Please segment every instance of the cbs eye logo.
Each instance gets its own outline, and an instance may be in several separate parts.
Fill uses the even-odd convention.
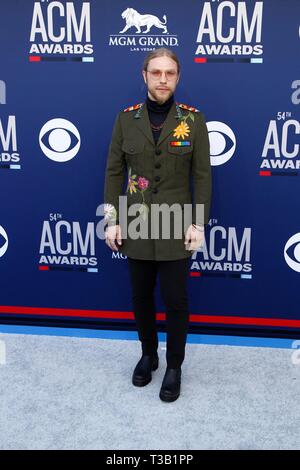
[[[2,226],[0,226],[0,257],[2,257],[5,253],[7,251],[8,245],[8,238],[7,234]]]
[[[42,128],[39,135],[39,140],[40,146],[44,154],[50,159],[57,162],[65,162],[70,160],[76,156],[79,150],[81,142],[80,135],[76,127],[68,120],[60,118],[49,120]]]
[[[286,262],[290,268],[297,272],[300,272],[300,233],[296,233],[298,234],[293,235],[287,242],[284,248],[284,257]]]
[[[216,166],[221,165],[227,162],[233,155],[235,151],[236,147],[236,139],[234,134],[230,127],[224,123],[217,121],[211,121],[207,123],[208,135],[209,135],[210,147],[211,165]]]

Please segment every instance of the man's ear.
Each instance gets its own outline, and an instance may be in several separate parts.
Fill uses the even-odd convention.
[[[142,70],[142,73],[145,84],[147,84],[146,75],[146,71],[144,70]]]
[[[178,75],[176,84],[178,84],[180,77],[180,72]]]

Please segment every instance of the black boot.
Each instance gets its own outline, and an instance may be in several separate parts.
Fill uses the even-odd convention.
[[[133,385],[142,387],[148,384],[152,379],[152,371],[155,371],[158,367],[159,359],[157,354],[151,355],[145,355],[143,354],[140,360],[137,364],[135,368],[133,373],[132,380]]]
[[[174,401],[178,398],[180,394],[181,376],[181,367],[177,368],[171,368],[167,367],[164,378],[162,384],[159,396],[161,400],[168,402]]]

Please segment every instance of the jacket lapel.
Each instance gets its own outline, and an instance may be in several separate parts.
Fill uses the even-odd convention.
[[[150,124],[148,112],[146,103],[144,103],[142,107],[140,112],[136,113],[134,116],[134,120],[136,121],[136,125],[152,144],[154,146],[156,145],[155,144],[152,131]]]
[[[176,103],[174,102],[171,107],[168,114],[163,127],[161,131],[157,144],[158,147],[178,125],[178,117],[176,109]]]

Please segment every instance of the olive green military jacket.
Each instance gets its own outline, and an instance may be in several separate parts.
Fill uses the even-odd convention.
[[[111,224],[120,224],[122,235],[127,232],[119,251],[130,258],[149,260],[172,260],[190,257],[193,252],[186,249],[184,242],[184,234],[190,223],[207,224],[209,220],[212,187],[209,140],[204,114],[194,108],[174,102],[170,109],[156,145],[152,134],[146,103],[141,103],[118,113],[114,126],[105,171],[104,196],[106,220]],[[157,219],[152,220],[153,204],[176,204],[170,212],[170,237],[165,238],[162,231],[163,221],[157,225]],[[191,217],[186,224],[182,223],[182,234],[179,238],[173,234],[174,217],[183,215],[184,204],[189,204],[192,209]],[[126,226],[119,204],[120,195],[127,196],[127,210],[133,204],[137,204],[138,211],[133,215],[126,215]],[[130,237],[129,225],[133,220],[136,228],[137,216],[143,227],[140,237]],[[196,212],[196,204],[203,204],[204,212],[199,216]]]

